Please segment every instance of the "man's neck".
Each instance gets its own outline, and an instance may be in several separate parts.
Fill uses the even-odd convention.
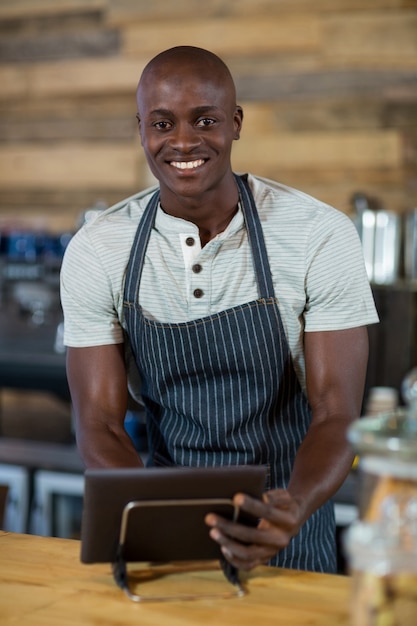
[[[202,247],[219,234],[225,230],[238,210],[239,195],[237,186],[235,184],[226,189],[219,190],[215,190],[211,193],[207,192],[198,197],[180,197],[162,190],[161,191],[161,206],[164,211],[170,215],[180,218],[193,223],[199,228],[199,231]]]
[[[227,228],[234,216],[238,210],[238,204],[237,204],[221,215],[219,220],[215,220],[211,215],[207,221],[203,220],[199,220],[198,226],[201,245],[203,247],[210,241]]]

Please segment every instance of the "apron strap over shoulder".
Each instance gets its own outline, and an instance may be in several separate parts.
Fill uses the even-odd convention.
[[[235,175],[241,199],[241,204],[246,224],[247,232],[252,253],[259,292],[261,298],[275,297],[274,287],[266,248],[261,224],[255,202],[247,180],[247,174],[241,176]]]
[[[137,302],[141,275],[144,263],[144,260],[156,213],[159,203],[160,193],[159,190],[153,194],[146,207],[136,232],[128,264],[126,270],[126,280],[124,290],[124,301],[131,302]]]

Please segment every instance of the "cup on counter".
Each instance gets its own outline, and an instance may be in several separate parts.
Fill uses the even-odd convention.
[[[373,416],[395,410],[398,406],[399,396],[397,389],[391,387],[379,386],[370,388],[365,408],[365,416]]]

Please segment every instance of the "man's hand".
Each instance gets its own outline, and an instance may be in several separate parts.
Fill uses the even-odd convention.
[[[233,565],[239,569],[249,570],[259,565],[267,563],[275,554],[288,545],[291,540],[299,531],[302,524],[300,505],[285,489],[276,489],[265,493],[262,501],[250,497],[244,494],[236,494],[233,500],[234,504],[241,510],[259,519],[259,524],[255,528],[231,521],[214,514],[207,515],[205,520],[207,525],[211,527],[210,534],[211,538],[220,544],[223,555]]]

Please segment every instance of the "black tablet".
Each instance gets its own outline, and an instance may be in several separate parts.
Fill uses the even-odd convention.
[[[226,517],[238,519],[243,523],[254,524],[258,521],[240,515],[230,501],[238,491],[260,499],[265,488],[266,466],[232,466],[208,468],[182,468],[108,469],[87,470],[85,474],[84,504],[81,534],[81,559],[82,563],[112,562],[116,560],[122,535],[124,546],[123,552],[125,561],[166,562],[170,561],[219,559],[221,554],[218,544],[211,539],[203,517],[209,512],[216,512]]]

